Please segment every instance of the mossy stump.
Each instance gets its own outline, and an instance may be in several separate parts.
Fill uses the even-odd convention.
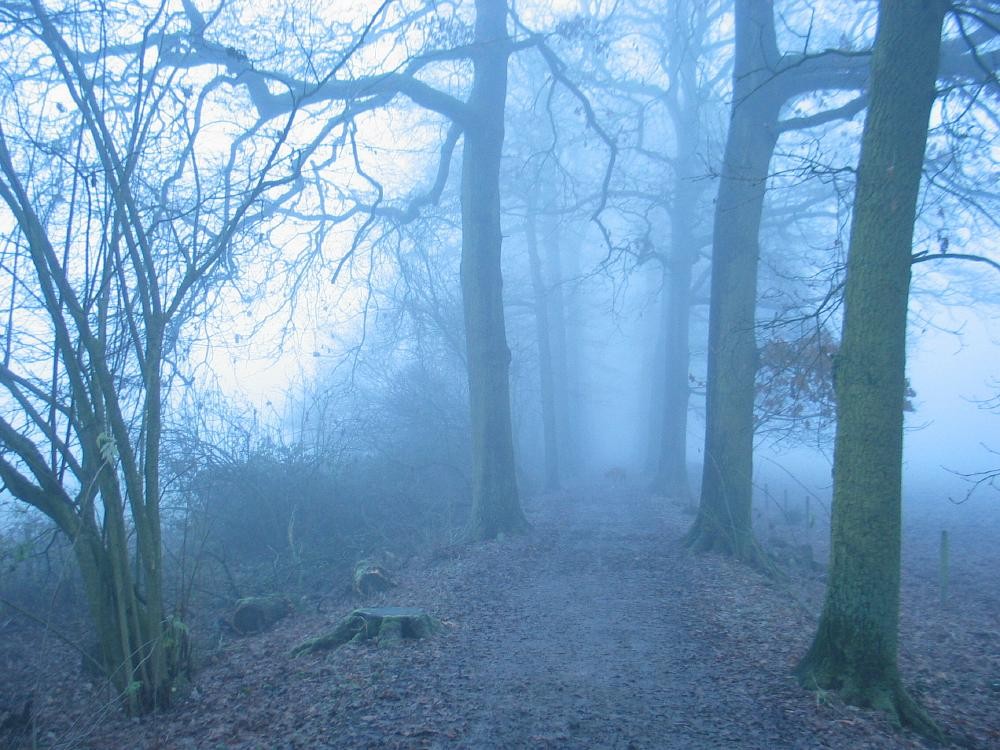
[[[353,574],[353,589],[359,596],[366,596],[378,592],[388,590],[396,585],[385,568],[376,561],[365,559],[356,563]]]
[[[264,631],[289,614],[291,610],[290,602],[286,598],[277,596],[263,596],[259,597],[247,597],[237,601],[232,619],[233,628],[241,635],[249,635],[259,633]]]
[[[304,642],[293,649],[292,656],[337,648],[347,643],[359,643],[366,640],[375,639],[380,646],[397,644],[403,639],[413,639],[427,637],[440,629],[440,622],[422,609],[402,607],[376,607],[357,609],[338,623],[334,630],[326,634]]]

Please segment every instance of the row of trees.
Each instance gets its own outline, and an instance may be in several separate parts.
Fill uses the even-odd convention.
[[[448,330],[438,309],[427,318],[450,336],[467,371],[472,458],[470,535],[479,540],[522,529],[511,406],[511,357],[503,281],[504,212],[518,203],[531,290],[547,486],[556,488],[572,459],[574,422],[565,384],[576,377],[567,303],[578,257],[560,250],[559,234],[587,219],[603,252],[602,273],[617,275],[652,267],[663,283],[653,422],[653,488],[666,495],[687,496],[687,423],[691,392],[691,307],[705,291],[696,271],[710,257],[704,471],[691,544],[766,566],[751,525],[761,233],[775,152],[781,138],[850,119],[868,107],[853,215],[842,339],[832,367],[838,402],[833,559],[828,599],[815,645],[799,669],[806,685],[841,690],[852,701],[884,708],[931,733],[934,728],[904,695],[895,666],[899,557],[899,491],[905,319],[915,209],[936,77],[945,76],[952,93],[975,87],[981,99],[967,110],[991,118],[997,13],[989,7],[956,7],[938,66],[944,2],[890,1],[879,6],[879,35],[871,52],[870,6],[857,11],[858,29],[832,24],[830,8],[790,2],[785,16],[831,26],[816,37],[841,41],[814,52],[811,25],[796,52],[785,51],[772,0],[673,4],[667,9],[630,3],[605,16],[599,8],[564,17],[539,8],[513,10],[504,0],[433,6],[385,1],[355,20],[305,14],[256,34],[239,23],[251,9],[232,3],[205,10],[189,0],[124,10],[80,1],[52,9],[37,1],[2,11],[2,43],[9,58],[0,116],[0,196],[4,198],[3,293],[8,297],[0,421],[0,477],[9,493],[51,518],[74,544],[101,646],[99,661],[135,713],[169,703],[180,637],[163,595],[161,444],[178,383],[190,383],[191,348],[214,310],[260,303],[241,283],[246,263],[289,269],[292,289],[305,288],[312,267],[337,281],[365,249],[379,247],[449,199],[451,164],[459,157],[461,333]],[[433,178],[423,191],[377,161],[382,117],[411,128]],[[354,239],[331,259],[330,226],[348,226]],[[720,159],[711,234],[706,221],[714,159]],[[721,130],[727,134],[721,156],[709,146]],[[510,102],[531,101],[519,117]]]
[[[945,45],[945,65],[939,66],[944,3],[880,3],[873,55],[833,49],[815,55],[778,53],[772,2],[736,0],[733,106],[715,212],[708,360],[705,457],[699,514],[687,541],[698,549],[719,549],[760,565],[764,562],[753,536],[750,512],[754,423],[754,382],[758,365],[754,329],[756,311],[760,223],[766,182],[777,138],[783,133],[848,117],[867,106],[858,168],[848,254],[842,338],[832,368],[837,407],[831,571],[824,608],[815,641],[796,670],[805,686],[839,691],[850,702],[878,708],[930,735],[940,737],[939,731],[904,691],[896,666],[899,597],[902,424],[906,399],[905,358],[906,323],[916,207],[936,79],[995,84],[994,68],[983,65],[962,22],[969,17],[982,20],[989,36],[995,33],[990,20],[969,9],[955,9],[963,46]],[[813,92],[840,89],[857,93],[838,106],[811,114],[779,119],[788,102]]]

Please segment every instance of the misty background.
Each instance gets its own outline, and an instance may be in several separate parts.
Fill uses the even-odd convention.
[[[468,541],[505,540],[563,502],[600,523],[601,505],[574,499],[606,494],[609,518],[628,497],[691,516],[698,513],[705,456],[710,311],[747,304],[726,332],[750,347],[720,366],[721,376],[751,376],[753,393],[751,563],[770,559],[769,547],[799,550],[811,576],[829,557],[837,365],[853,208],[879,3],[841,0],[740,1],[763,18],[778,56],[755,89],[735,69],[736,5],[727,2],[562,0],[558,2],[292,2],[280,8],[235,0],[208,6],[195,0],[110,4],[69,1],[0,7],[0,51],[6,61],[0,88],[0,598],[7,626],[58,630],[134,716],[170,704],[176,684],[189,691],[192,645],[216,656],[232,633],[235,602],[280,594],[315,612],[360,592],[358,569],[397,570],[424,556],[444,560]],[[932,569],[940,533],[950,532],[955,564],[1000,565],[1000,132],[996,122],[1000,16],[995,3],[970,2],[948,12],[914,227],[907,339],[903,493],[904,557]],[[737,205],[720,209],[727,180],[736,185]]]

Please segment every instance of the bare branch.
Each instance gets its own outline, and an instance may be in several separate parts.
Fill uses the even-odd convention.
[[[923,251],[912,255],[911,265],[923,262],[945,260],[956,260],[983,263],[991,267],[995,270],[1000,271],[1000,263],[989,258],[983,256],[972,254],[944,252],[946,253],[932,253],[928,251]]]

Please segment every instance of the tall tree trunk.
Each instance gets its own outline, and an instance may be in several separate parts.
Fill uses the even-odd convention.
[[[664,428],[665,373],[666,341],[669,279],[665,265],[661,265],[656,271],[658,275],[654,275],[651,268],[647,282],[650,286],[650,295],[656,294],[659,308],[656,322],[647,336],[653,339],[654,345],[643,364],[644,370],[650,373],[646,385],[649,395],[649,416],[645,423],[646,439],[646,449],[642,473],[652,477],[649,488],[653,494],[665,494],[659,487],[662,444]]]
[[[533,190],[529,194],[525,227],[534,305],[534,315],[536,327],[542,420],[545,486],[546,491],[556,491],[560,487],[556,406],[548,289],[546,285],[538,246],[537,207]]]
[[[687,424],[690,394],[690,354],[689,343],[692,271],[697,258],[694,235],[694,224],[701,190],[693,181],[695,169],[694,157],[695,139],[690,122],[678,135],[678,158],[672,189],[670,254],[664,277],[661,328],[663,380],[660,384],[660,398],[653,401],[659,404],[661,417],[654,477],[651,488],[659,494],[686,501],[691,497],[687,473]]]
[[[666,275],[664,291],[666,295],[662,319],[664,346],[661,419],[658,459],[652,487],[658,494],[687,502],[691,495],[687,474],[687,423],[690,392],[690,359],[689,342],[691,265],[683,258],[672,257],[670,267]]]
[[[686,539],[697,550],[725,552],[752,563],[764,562],[753,536],[751,521],[754,389],[757,364],[755,318],[760,224],[769,165],[777,139],[777,125],[782,96],[775,91],[772,72],[777,61],[771,0],[737,0],[733,105],[714,217],[711,292],[707,369],[706,428],[702,486],[698,516]]]
[[[549,324],[555,401],[557,448],[561,476],[576,473],[578,466],[578,451],[574,437],[573,418],[575,406],[573,395],[577,382],[577,373],[570,365],[570,347],[575,345],[575,339],[570,337],[567,326],[566,280],[562,263],[559,220],[555,216],[547,215],[542,218],[541,242],[543,246],[545,275],[549,280]]]
[[[931,736],[940,737],[938,730],[903,689],[897,667],[900,563],[902,427],[905,384],[905,340],[914,217],[936,76],[945,3],[941,0],[898,0],[880,3],[878,29],[873,55],[870,102],[864,128],[847,269],[843,331],[835,372],[838,419],[835,445],[831,564],[824,607],[814,642],[796,670],[805,686],[839,691],[847,702],[877,708]]]
[[[506,29],[506,0],[476,0],[474,81],[469,100],[469,119],[464,134],[461,198],[463,235],[461,273],[470,397],[473,463],[471,535],[478,539],[493,539],[498,533],[521,530],[527,525],[521,509],[516,481],[510,406],[509,379],[510,353],[506,339],[502,292],[500,204],[499,186],[510,44]]]
[[[670,245],[663,277],[660,329],[657,339],[657,389],[652,400],[655,415],[650,447],[653,479],[651,490],[686,502],[692,499],[687,471],[687,431],[690,394],[690,333],[693,267],[698,258],[695,235],[701,197],[707,186],[697,157],[707,99],[700,68],[706,54],[709,4],[678,0],[667,7],[664,28],[672,35],[666,41],[669,86],[664,99],[675,134],[674,170],[669,191]]]

